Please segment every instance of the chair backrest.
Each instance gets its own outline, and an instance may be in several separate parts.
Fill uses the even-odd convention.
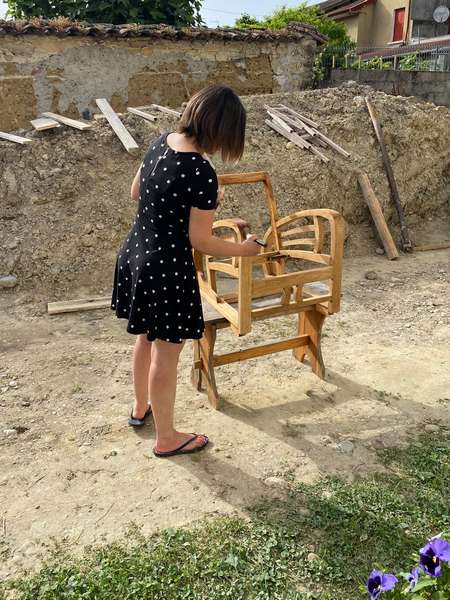
[[[254,172],[233,174],[224,174],[218,176],[219,186],[223,186],[243,184],[252,184],[260,182],[264,184],[266,199],[269,210],[271,226],[275,229],[278,218],[278,214],[277,207],[270,176],[267,172],[262,171],[258,172]]]

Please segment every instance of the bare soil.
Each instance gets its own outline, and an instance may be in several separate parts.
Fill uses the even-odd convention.
[[[246,507],[260,495],[276,499],[284,494],[281,474],[290,471],[299,480],[309,482],[330,473],[351,479],[380,468],[374,451],[380,447],[405,444],[408,436],[424,429],[433,435],[450,426],[450,250],[403,256],[393,263],[380,256],[348,259],[345,264],[343,310],[325,322],[323,344],[327,378],[322,382],[287,352],[217,369],[218,385],[225,402],[222,413],[210,409],[206,397],[194,391],[189,382],[191,350],[188,346],[182,355],[177,406],[178,425],[186,430],[204,431],[213,441],[207,452],[162,461],[151,454],[154,431],[151,423],[140,432],[131,431],[126,422],[132,400],[130,367],[133,339],[120,323],[107,310],[48,317],[44,303],[14,289],[0,296],[0,504],[1,576],[8,576],[27,566],[34,567],[51,538],[62,540],[75,551],[88,543],[117,539],[132,520],[149,532],[159,528],[190,523],[205,515],[238,513],[246,515]],[[295,317],[287,317],[256,324],[251,334],[239,340],[226,330],[218,333],[218,350],[232,349],[293,334]],[[375,271],[375,279],[366,278],[367,271]]]

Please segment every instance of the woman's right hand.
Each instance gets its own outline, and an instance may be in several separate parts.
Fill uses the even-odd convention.
[[[241,256],[255,256],[260,253],[261,246],[256,242],[257,236],[255,235],[248,235],[246,240],[241,243],[242,252]]]

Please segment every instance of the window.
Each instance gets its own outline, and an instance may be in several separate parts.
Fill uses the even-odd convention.
[[[394,42],[398,41],[402,41],[405,21],[405,8],[399,8],[394,11],[394,21],[393,40]]]

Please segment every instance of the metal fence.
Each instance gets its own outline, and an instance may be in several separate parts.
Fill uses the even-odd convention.
[[[322,53],[320,60],[323,71],[328,72],[333,68],[364,70],[392,70],[415,71],[450,71],[450,45],[446,48],[422,49],[415,51],[408,50],[403,53],[400,48],[394,48],[391,55],[386,47],[382,48],[328,48]]]

